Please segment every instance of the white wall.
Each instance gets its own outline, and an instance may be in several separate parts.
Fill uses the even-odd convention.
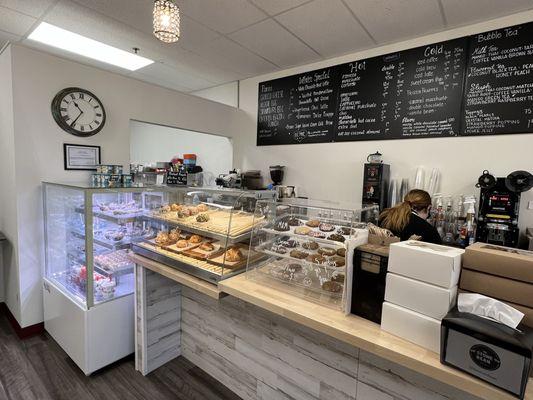
[[[511,171],[521,169],[533,171],[533,134],[475,137],[392,140],[260,147],[256,146],[258,83],[264,81],[346,62],[437,42],[521,23],[533,21],[533,10],[523,13],[470,26],[332,59],[322,62],[240,81],[240,108],[246,112],[247,120],[240,134],[234,141],[235,160],[233,165],[237,168],[262,170],[265,177],[269,177],[268,166],[279,164],[286,166],[285,184],[299,185],[303,190],[299,193],[315,198],[356,202],[360,204],[362,181],[362,167],[367,155],[378,150],[384,154],[386,162],[391,164],[393,177],[404,177],[414,179],[416,167],[421,165],[429,169],[434,167],[439,168],[442,174],[441,191],[450,194],[473,193],[479,191],[473,186],[485,168],[498,176],[505,176]],[[533,199],[533,189],[523,195],[521,206],[521,226],[533,226],[533,211],[526,209],[527,201]]]
[[[41,279],[44,261],[41,181],[74,182],[87,181],[89,172],[63,171],[63,142],[101,145],[103,161],[128,165],[130,153],[130,120],[133,119],[227,136],[231,136],[240,126],[241,111],[231,107],[189,95],[166,89],[19,46],[12,46],[15,149],[17,207],[19,211],[17,224],[19,229],[17,246],[19,251],[18,267],[21,310],[17,318],[22,327],[42,322],[42,306]],[[106,126],[101,132],[90,138],[82,139],[67,134],[56,125],[50,111],[51,100],[58,91],[68,86],[79,86],[95,93],[103,103],[107,114]]]
[[[234,107],[238,107],[239,99],[239,82],[231,82],[226,84],[221,85],[210,88],[204,89],[198,91],[192,92],[190,94],[214,101],[222,103]]]
[[[2,247],[0,254],[0,301],[5,301],[14,315],[18,315],[20,311],[18,299],[18,291],[17,257],[16,247],[11,244],[16,243],[18,234],[17,225],[17,213],[15,179],[14,134],[13,91],[11,50],[8,46],[0,55],[0,185],[0,230],[7,236],[8,242],[0,243]]]
[[[192,153],[197,154],[197,164],[203,167],[205,177],[216,177],[222,173],[226,173],[232,169],[233,157],[233,147],[230,139],[226,137],[152,124],[136,121],[131,121],[130,128],[131,133],[130,140],[130,156],[131,162],[145,164],[160,161],[169,161],[175,156],[181,157],[185,154]]]

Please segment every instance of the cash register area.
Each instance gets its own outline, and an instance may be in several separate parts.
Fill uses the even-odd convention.
[[[0,1],[0,316],[0,400],[111,399],[262,400],[533,400],[533,2],[529,0],[498,1],[408,0],[287,0],[28,1]],[[397,230],[383,214],[384,210],[404,210]],[[406,226],[424,229],[405,236]],[[416,197],[431,198],[421,206]]]

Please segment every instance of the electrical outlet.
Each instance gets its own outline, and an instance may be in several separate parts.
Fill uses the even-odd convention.
[[[528,210],[533,210],[533,200],[530,200],[528,203]]]

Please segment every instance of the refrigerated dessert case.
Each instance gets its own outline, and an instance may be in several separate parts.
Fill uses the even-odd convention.
[[[192,188],[176,187],[165,189],[165,196],[161,206],[146,211],[145,217],[157,231],[155,237],[144,239],[133,244],[133,251],[138,254],[144,256],[208,281],[215,283],[244,271],[249,258],[253,259],[260,255],[250,252],[249,241],[253,227],[261,221],[253,217],[258,199],[274,200],[276,194],[272,191],[248,191],[224,188]]]
[[[339,310],[343,309],[346,287],[348,267],[353,257],[353,248],[368,242],[367,222],[376,223],[377,206],[369,207],[363,209],[352,206],[312,200],[301,200],[295,199],[280,203],[268,201],[257,201],[249,254],[257,254],[254,258],[250,257],[247,266],[247,277],[251,279],[272,287]]]
[[[144,188],[118,188],[110,189],[48,183],[43,183],[45,234],[45,253],[44,302],[45,328],[85,373],[89,374],[133,352],[134,348],[134,266],[129,258],[132,243],[142,240],[148,240],[156,236],[157,230],[150,221],[144,218],[145,210],[160,207],[165,196],[163,191]]]

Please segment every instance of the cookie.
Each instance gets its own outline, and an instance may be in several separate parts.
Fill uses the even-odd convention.
[[[292,217],[287,220],[287,222],[289,225],[290,226],[299,226],[303,225],[302,220],[301,222],[298,218]]]
[[[306,259],[306,261],[316,264],[322,264],[326,262],[327,261],[325,257],[319,254],[310,254]]]
[[[287,266],[287,271],[291,272],[292,273],[298,273],[302,271],[302,267],[300,264],[292,263]]]
[[[316,250],[319,248],[319,244],[313,241],[308,241],[310,242],[305,242],[301,245],[304,249],[311,250]]]
[[[331,240],[339,242],[345,242],[345,237],[339,234],[333,233],[326,238],[329,240]]]
[[[311,220],[310,220],[306,222],[306,225],[310,227],[318,227],[320,225],[320,221],[319,221],[315,219]]]
[[[331,256],[336,255],[336,249],[329,247],[322,247],[318,249],[318,253],[324,256]]]
[[[327,281],[322,284],[322,289],[326,291],[334,293],[338,293],[342,292],[343,287],[344,286],[339,283],[334,281]]]
[[[307,256],[308,258],[308,253],[301,251],[297,250],[293,250],[290,252],[290,256],[294,258],[301,259],[306,259]]]
[[[333,257],[328,260],[328,264],[334,267],[340,268],[345,266],[345,259],[342,257],[336,256],[334,257]]]
[[[341,283],[339,284],[344,284],[345,280],[345,275],[341,274],[340,274],[333,276],[331,279],[331,281]]]
[[[296,234],[303,235],[307,235],[311,233],[312,231],[312,229],[308,227],[304,226],[300,226],[300,227],[295,228],[294,233]]]
[[[320,231],[325,232],[332,232],[335,228],[335,226],[331,224],[327,223],[320,223],[318,227]]]
[[[293,248],[297,247],[298,243],[296,240],[292,239],[287,239],[289,240],[283,240],[279,241],[279,245],[281,245],[288,248]]]
[[[355,231],[353,228],[347,227],[342,227],[338,228],[337,232],[342,235],[350,235],[356,232]]]
[[[326,238],[326,234],[322,232],[318,231],[313,231],[309,233],[308,236],[319,239],[324,239]]]
[[[341,257],[345,257],[346,255],[346,249],[344,248],[339,248],[338,250],[337,248],[336,254]]]
[[[289,231],[290,229],[290,228],[287,222],[283,220],[279,220],[281,221],[277,221],[274,226],[274,230],[283,232],[284,231]]]
[[[274,245],[271,247],[271,251],[275,252],[279,254],[286,254],[288,250],[288,249],[280,245]]]

